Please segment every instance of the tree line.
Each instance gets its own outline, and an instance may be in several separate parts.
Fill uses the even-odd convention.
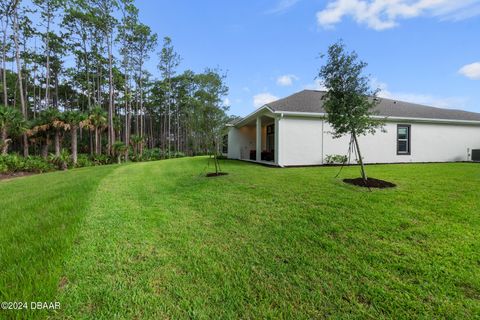
[[[78,153],[101,154],[113,157],[140,157],[145,149],[156,149],[165,157],[203,154],[219,150],[224,126],[229,119],[226,113],[229,107],[222,102],[229,91],[225,83],[226,74],[219,69],[207,68],[199,74],[189,70],[179,73],[181,58],[175,49],[170,38],[166,37],[159,43],[157,34],[147,25],[140,21],[138,9],[132,0],[31,0],[27,2],[20,0],[0,0],[1,55],[0,76],[0,149],[2,154],[17,151],[26,157],[33,154],[45,157],[50,153],[59,156],[64,148],[70,151],[72,162],[76,163]],[[156,80],[145,66],[153,54],[157,57],[160,78]]]

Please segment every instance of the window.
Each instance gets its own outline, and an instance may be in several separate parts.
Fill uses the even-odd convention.
[[[270,152],[271,152],[274,150],[275,146],[274,147],[275,142],[274,137],[274,129],[275,131],[274,124],[273,124],[266,126],[266,150]]]
[[[224,135],[222,141],[222,152],[223,154],[227,154],[228,152],[228,135]]]
[[[397,128],[397,155],[410,155],[411,153],[411,145],[410,140],[411,136],[410,132],[411,130],[411,126],[409,125],[398,125]]]

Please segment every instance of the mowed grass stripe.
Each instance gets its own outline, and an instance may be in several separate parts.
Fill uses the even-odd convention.
[[[88,168],[63,172],[58,172],[4,181],[0,181],[0,301],[28,302],[33,301],[55,301],[60,280],[65,256],[71,248],[75,235],[78,231],[78,227],[85,215],[85,210],[99,183],[103,179],[114,170],[116,166],[107,166],[96,168]],[[15,318],[29,318],[35,316],[45,316],[44,312],[39,311],[29,312],[0,311],[0,317]]]

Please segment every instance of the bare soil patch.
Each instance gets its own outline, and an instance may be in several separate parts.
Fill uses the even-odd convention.
[[[352,179],[343,179],[344,182],[350,184],[362,187],[373,188],[378,188],[382,189],[387,188],[392,188],[396,186],[395,184],[390,182],[378,179],[372,178],[368,178],[366,182],[361,178],[356,178]]]
[[[0,174],[0,181],[2,180],[6,180],[21,177],[28,176],[36,174],[37,173],[29,172],[16,172],[14,173],[4,174]]]
[[[218,173],[208,173],[207,172],[206,177],[215,177],[227,175],[229,174],[225,172],[220,172]]]

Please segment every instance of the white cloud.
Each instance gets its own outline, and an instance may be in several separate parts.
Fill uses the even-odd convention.
[[[292,74],[288,74],[290,75],[283,75],[277,78],[276,83],[280,86],[290,86],[292,85],[294,80],[298,80],[298,77]]]
[[[286,11],[298,3],[301,0],[280,0],[274,8],[266,12],[267,14],[271,14],[282,13]]]
[[[264,105],[273,101],[278,100],[278,97],[275,96],[270,93],[266,92],[262,93],[260,93],[254,96],[253,99],[253,104],[255,108],[258,108],[264,106]]]
[[[223,104],[227,106],[230,106],[231,104],[231,102],[229,98],[228,97],[224,99]]]
[[[476,62],[464,66],[461,68],[460,68],[458,72],[468,78],[475,80],[480,80],[480,62]]]
[[[468,109],[468,99],[461,97],[441,97],[429,94],[410,93],[402,92],[391,92],[388,88],[388,84],[381,82],[376,79],[372,79],[372,86],[380,90],[378,94],[379,97],[389,99],[408,102],[420,104],[430,106],[442,108],[461,109]]]
[[[327,91],[327,89],[322,81],[318,79],[315,80],[315,81],[309,84],[305,85],[304,89],[312,90]]]
[[[317,21],[319,25],[326,28],[330,28],[341,22],[344,17],[349,16],[353,18],[357,23],[366,25],[375,30],[383,30],[393,28],[398,25],[400,19],[407,19],[422,16],[432,16],[437,17],[443,20],[450,20],[455,21],[467,19],[480,14],[480,0],[371,0],[330,0],[325,8],[317,13]]]

